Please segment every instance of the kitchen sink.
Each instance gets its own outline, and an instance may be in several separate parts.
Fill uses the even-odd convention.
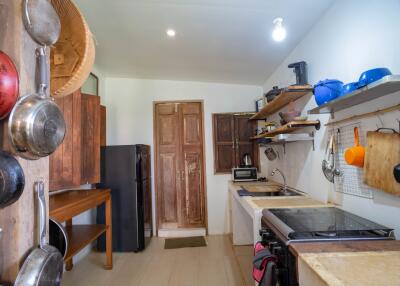
[[[262,192],[264,191],[259,191],[255,192],[249,191],[246,188],[242,187],[243,188],[237,192],[241,196],[261,197],[269,197],[288,196],[302,196],[303,194],[288,187],[286,191],[284,191],[283,187],[279,187],[274,191],[268,191]]]

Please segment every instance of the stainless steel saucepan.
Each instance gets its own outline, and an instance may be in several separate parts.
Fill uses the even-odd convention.
[[[13,146],[18,155],[26,159],[35,160],[52,154],[62,142],[64,138],[66,129],[64,118],[62,112],[52,98],[46,94],[48,78],[46,59],[47,60],[45,48],[41,47],[36,50],[39,65],[40,81],[38,93],[26,95],[19,99],[11,113],[9,120],[9,135]]]

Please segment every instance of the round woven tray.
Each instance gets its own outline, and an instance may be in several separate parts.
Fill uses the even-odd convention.
[[[51,83],[50,85],[51,95],[56,98],[63,97],[72,93],[79,89],[84,83],[88,77],[92,69],[95,58],[95,47],[92,34],[84,18],[79,10],[71,0],[50,0],[60,18],[61,26],[61,31],[59,39],[51,48],[50,63],[51,61]]]

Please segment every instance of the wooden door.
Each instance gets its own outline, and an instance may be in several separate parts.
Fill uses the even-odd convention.
[[[203,148],[203,113],[201,103],[160,103],[155,105],[155,152],[156,162],[155,166],[156,180],[158,228],[172,228],[203,227],[205,223],[204,175]]]
[[[179,137],[179,115],[176,109],[176,104],[156,104],[155,110],[156,156],[156,188],[158,203],[157,214],[159,222],[159,226],[163,228],[177,227],[181,219],[178,215],[178,211],[180,189],[180,178],[181,176],[179,162],[179,146],[180,142]]]
[[[205,216],[204,198],[203,171],[203,135],[202,112],[202,107],[200,103],[185,103],[179,105],[181,137],[181,150],[182,158],[180,158],[182,162],[182,171],[183,175],[182,180],[181,209],[184,212],[183,217],[183,226],[190,227],[200,227],[204,226]]]

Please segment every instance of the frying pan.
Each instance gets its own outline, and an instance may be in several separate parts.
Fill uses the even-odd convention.
[[[50,46],[57,42],[60,34],[61,27],[60,20],[56,12],[51,4],[49,0],[23,0],[22,4],[23,14],[23,20],[25,28],[33,39],[39,44],[43,46]]]
[[[26,159],[35,160],[52,154],[63,141],[65,134],[65,123],[63,115],[56,103],[46,94],[48,74],[47,75],[46,55],[44,46],[36,49],[39,66],[40,76],[40,83],[38,93],[29,94],[19,99],[11,112],[9,120],[9,135],[13,146],[18,155]]]
[[[25,179],[23,170],[21,166],[17,160],[12,156],[4,151],[0,151],[0,209],[8,206],[17,201],[23,192],[25,183]]]
[[[399,164],[395,166],[393,170],[393,173],[395,178],[398,183],[400,183],[400,164]]]
[[[57,248],[63,256],[63,258],[65,258],[68,251],[68,236],[66,231],[64,227],[57,221],[51,218],[49,220],[49,244]]]
[[[40,220],[40,246],[31,252],[25,261],[18,275],[14,286],[57,286],[61,284],[63,269],[63,258],[60,252],[55,247],[51,246],[46,243],[46,223],[47,211],[44,193],[44,183],[40,181],[35,183],[35,188],[38,196]]]
[[[19,81],[17,69],[8,55],[1,51],[0,52],[0,120],[1,120],[8,116],[16,102],[18,98],[19,94]]]

